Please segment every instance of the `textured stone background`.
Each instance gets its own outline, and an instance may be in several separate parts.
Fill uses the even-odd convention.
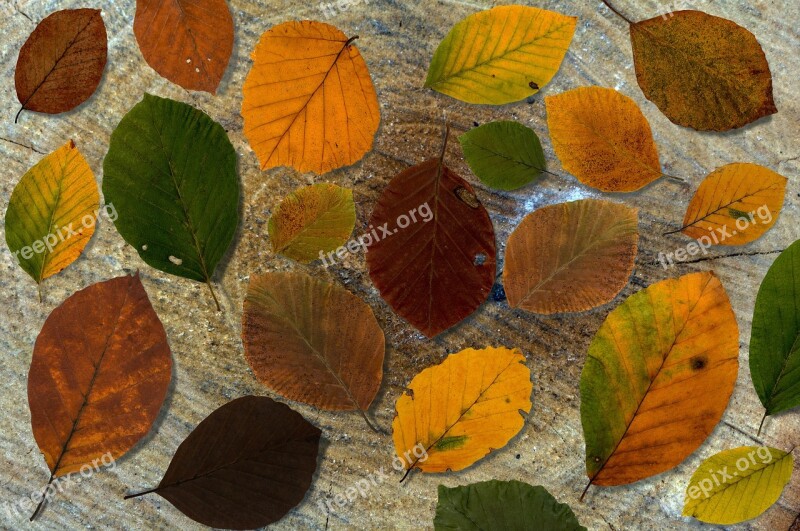
[[[522,432],[505,448],[460,474],[416,475],[401,485],[391,468],[392,438],[370,432],[357,414],[337,414],[291,404],[324,432],[324,443],[317,476],[304,502],[275,527],[285,528],[430,528],[440,483],[452,486],[493,478],[518,479],[545,486],[560,500],[569,504],[589,529],[682,529],[703,527],[680,516],[685,484],[700,460],[728,447],[764,443],[788,450],[799,440],[797,411],[768,420],[764,436],[754,437],[763,411],[752,387],[747,362],[750,322],[758,285],[775,255],[798,237],[798,170],[800,166],[800,67],[799,4],[793,0],[693,0],[689,1],[617,0],[618,7],[639,20],[660,14],[673,5],[698,8],[736,21],[756,33],[772,66],[779,114],[731,134],[701,134],[673,125],[643,96],[636,83],[626,25],[598,1],[542,0],[535,5],[580,17],[574,42],[555,81],[531,101],[497,108],[470,106],[421,88],[432,53],[452,25],[471,13],[495,5],[490,1],[352,0],[346,9],[331,16],[319,3],[296,0],[229,0],[236,24],[236,47],[218,96],[188,92],[159,77],[143,60],[132,35],[135,0],[0,0],[0,157],[0,203],[4,212],[17,179],[42,156],[73,138],[100,180],[110,132],[145,91],[195,104],[225,126],[237,151],[244,198],[241,227],[235,245],[216,276],[225,312],[215,312],[205,286],[163,274],[145,265],[108,222],[103,219],[83,258],[44,285],[45,302],[38,304],[35,285],[14,262],[4,243],[0,258],[0,410],[0,528],[20,528],[28,518],[7,514],[5,505],[42,488],[49,474],[31,434],[25,383],[34,341],[48,313],[73,292],[93,283],[137,270],[167,331],[176,367],[170,395],[153,432],[111,470],[96,474],[48,506],[33,527],[42,529],[109,528],[151,529],[200,528],[156,495],[123,502],[123,494],[158,483],[177,446],[198,422],[227,400],[247,394],[266,394],[245,363],[240,337],[241,305],[250,274],[274,270],[298,270],[304,267],[271,253],[265,224],[281,197],[301,185],[327,180],[355,188],[360,233],[380,192],[392,175],[439,152],[442,118],[445,111],[457,135],[476,122],[513,118],[539,132],[553,171],[559,173],[513,194],[487,191],[469,172],[456,141],[449,143],[447,162],[476,186],[495,223],[501,262],[507,236],[525,214],[546,204],[595,195],[561,170],[548,140],[543,96],[590,84],[614,87],[637,101],[652,124],[665,173],[685,177],[686,185],[662,179],[637,194],[613,197],[641,208],[641,249],[633,279],[615,303],[579,316],[542,317],[510,310],[504,301],[489,300],[471,319],[433,340],[426,340],[393,314],[370,283],[362,254],[327,270],[317,264],[306,268],[313,274],[341,283],[370,303],[386,333],[388,346],[384,382],[371,412],[385,429],[390,428],[394,400],[417,372],[464,348],[500,344],[519,347],[527,354],[534,381],[534,408]],[[586,483],[579,411],[579,376],[589,341],[609,311],[628,295],[658,280],[713,267],[728,289],[741,329],[741,368],[736,392],[721,424],[702,447],[677,469],[627,487],[592,489],[583,504],[577,500]],[[241,86],[250,66],[249,54],[263,30],[288,19],[324,19],[354,36],[371,70],[382,107],[382,124],[374,150],[360,164],[320,178],[285,169],[262,173],[242,134]],[[23,113],[17,126],[12,121],[18,108],[12,79],[18,50],[38,21],[57,8],[101,6],[110,37],[108,67],[98,91],[88,102],[61,117]],[[661,236],[680,222],[692,192],[708,172],[736,161],[760,163],[789,177],[787,203],[777,227],[762,239],[744,248],[714,249],[710,259],[665,271],[657,262],[658,252],[670,252],[688,242],[682,235]],[[785,530],[800,511],[800,479],[797,474],[779,503],[758,520],[737,529]],[[391,480],[331,514],[319,505],[383,466]]]

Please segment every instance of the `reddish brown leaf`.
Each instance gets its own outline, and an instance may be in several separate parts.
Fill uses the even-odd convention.
[[[19,110],[29,110],[51,114],[56,114],[68,111],[87,100],[95,91],[101,80],[107,57],[107,34],[100,10],[92,9],[61,10],[51,14],[38,25],[22,47],[18,58],[15,75],[16,94],[23,107]]]
[[[321,431],[287,406],[266,397],[247,396],[232,401],[216,410],[198,425],[179,447],[158,487],[125,499],[152,493],[159,494],[190,518],[207,526],[228,529],[248,529],[259,528],[276,522],[303,500],[316,470],[318,450]]]

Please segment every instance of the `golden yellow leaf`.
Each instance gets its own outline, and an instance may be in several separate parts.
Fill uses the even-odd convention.
[[[457,471],[469,466],[494,450],[503,447],[522,427],[525,421],[519,411],[530,412],[532,384],[524,356],[518,349],[488,347],[482,350],[466,349],[450,356],[441,364],[424,370],[414,378],[396,404],[397,414],[393,422],[393,437],[397,455],[409,470],[416,467],[425,472]]]
[[[371,149],[380,119],[380,112],[376,94],[365,63],[353,41],[333,26],[321,22],[299,21],[280,24],[263,34],[252,55],[254,63],[244,85],[242,111],[245,135],[259,158],[262,169],[289,165],[300,171],[322,173],[355,163]]]

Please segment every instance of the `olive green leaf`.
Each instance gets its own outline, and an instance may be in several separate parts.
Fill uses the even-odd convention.
[[[145,262],[161,271],[208,284],[218,308],[219,304],[211,286],[211,278],[217,265],[232,242],[238,223],[239,184],[236,167],[236,154],[223,128],[206,114],[183,103],[146,94],[143,100],[127,113],[111,136],[109,151],[104,162],[103,192],[107,203],[113,204],[118,214],[115,224],[123,238],[134,247]]]
[[[524,125],[511,121],[499,121],[486,124],[471,130],[459,137],[466,160],[474,174],[487,186],[502,190],[515,190],[530,183],[546,171],[545,155],[538,137],[534,131]]]

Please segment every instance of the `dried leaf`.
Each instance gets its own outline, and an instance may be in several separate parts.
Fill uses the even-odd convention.
[[[778,501],[793,472],[794,459],[791,454],[774,448],[746,446],[721,452],[705,460],[694,473],[687,488],[683,516],[690,516],[707,523],[723,525],[737,524],[757,517]]]
[[[28,377],[28,396],[33,434],[51,472],[50,480],[76,471],[109,453],[117,460],[148,433],[165,399],[171,378],[172,360],[164,329],[151,305],[140,279],[137,275],[121,277],[92,285],[72,295],[48,317],[36,341]]]
[[[126,496],[127,499],[151,493],[160,495],[193,520],[209,527],[239,530],[261,528],[278,521],[302,501],[311,484],[316,468],[321,431],[287,406],[266,397],[247,396],[232,401],[217,409],[198,425],[179,447],[158,487],[142,493]]]
[[[242,111],[244,131],[264,170],[280,166],[290,166],[300,171],[322,173],[353,164],[358,161],[371,149],[380,121],[380,109],[367,66],[353,42],[356,37],[348,39],[341,31],[325,23],[310,21],[282,23],[263,34],[252,55],[254,63],[244,85]]]
[[[469,131],[459,138],[467,162],[475,175],[487,186],[502,190],[514,190],[527,185],[546,171],[546,163],[544,153],[538,137],[533,130],[513,121],[500,121],[486,124]]]
[[[20,50],[15,73],[15,83],[17,96],[22,106],[16,117],[24,110],[53,114],[63,113],[76,107],[88,99],[95,91],[100,83],[107,59],[107,32],[99,9],[74,9],[54,12],[39,23]]]
[[[468,349],[451,355],[440,364],[423,370],[412,381],[396,403],[397,414],[393,422],[393,436],[396,453],[408,470],[417,468],[424,472],[457,471],[466,468],[495,450],[501,448],[523,428],[524,418],[519,412],[530,412],[532,386],[529,369],[525,366],[525,358],[518,349],[488,347],[482,350]],[[418,447],[425,448],[425,457],[419,457]]]
[[[630,297],[610,314],[591,343],[581,379],[581,414],[586,443],[586,463],[590,484],[607,486],[631,483],[673,468],[702,444],[720,420],[734,388],[738,370],[738,326],[724,287],[713,273],[701,272],[659,282]]]
[[[6,240],[9,248],[21,266],[38,284],[66,268],[80,256],[94,232],[99,204],[99,191],[92,171],[72,140],[45,157],[24,174],[11,196],[5,218]]]
[[[528,531],[532,530],[551,531],[586,531],[585,527],[581,526],[570,507],[557,501],[544,487],[531,485],[518,481],[503,481],[491,480],[453,488],[438,485],[438,501],[434,523],[435,530],[440,531],[448,530],[473,531],[500,529],[507,531]]]
[[[186,89],[215,93],[225,72],[233,49],[234,39],[234,24],[226,0],[137,0],[134,28],[134,33],[141,52],[148,64],[162,76]]]
[[[352,190],[326,183],[300,188],[285,198],[270,218],[268,228],[273,250],[305,264],[322,257],[324,253],[335,250],[347,242],[355,226],[356,216]]]
[[[104,162],[103,192],[106,201],[113,204],[118,212],[115,224],[120,233],[146,263],[162,271],[189,279],[207,283],[210,289],[215,268],[232,242],[239,219],[239,185],[236,166],[236,154],[223,128],[206,114],[183,103],[146,94],[143,100],[127,113],[111,136],[109,150]]]
[[[357,410],[364,414],[378,391],[382,378],[385,338],[371,309],[360,299],[343,288],[300,273],[271,273],[252,277],[244,305],[243,338],[246,358],[257,378],[273,391],[287,398],[331,410]]]
[[[725,131],[738,128],[777,112],[773,97],[772,79],[769,66],[762,48],[751,32],[731,21],[698,11],[673,11],[668,17],[660,16],[630,25],[630,29],[636,73],[639,85],[647,98],[655,103],[673,123],[702,131]]]
[[[542,314],[585,311],[610,302],[625,287],[632,272],[637,251],[638,235],[638,210],[620,204],[601,200],[587,199],[544,207],[526,216],[508,239],[503,276],[505,290],[510,306]]]
[[[438,47],[431,62],[425,86],[468,103],[501,105],[522,100],[536,93],[555,76],[571,43],[576,26],[577,18],[537,8],[513,5],[497,7],[471,15],[455,25]]]
[[[662,173],[657,150],[649,123],[635,102],[615,90],[599,87],[582,87],[554,96],[546,96],[547,119],[554,149],[565,170],[576,176],[580,182],[605,192],[631,192],[642,188],[660,177]]]
[[[724,166],[711,173],[700,185],[687,210],[681,230],[684,234],[695,239],[708,238],[710,242],[722,245],[741,245],[755,241],[770,229],[776,223],[784,202],[787,179],[780,175],[766,168],[755,164],[735,163]]]

